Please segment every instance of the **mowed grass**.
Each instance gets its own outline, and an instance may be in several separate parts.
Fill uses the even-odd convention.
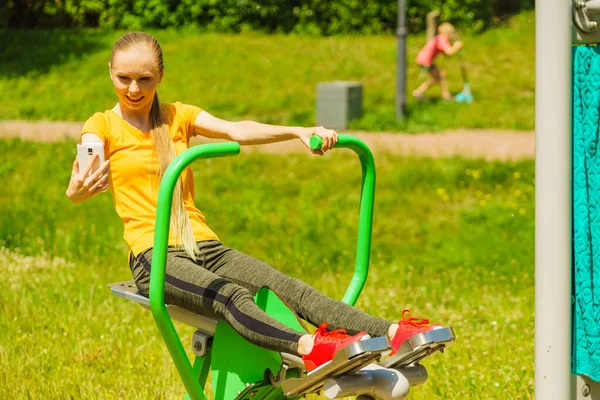
[[[180,101],[200,106],[218,117],[235,120],[252,119],[274,124],[313,125],[316,121],[316,83],[337,80],[360,81],[363,86],[364,115],[350,124],[354,130],[423,132],[457,128],[534,129],[534,13],[526,12],[511,19],[507,24],[480,35],[461,35],[465,44],[463,58],[476,102],[471,105],[440,101],[439,86],[431,90],[428,101],[418,102],[409,94],[426,78],[413,61],[425,41],[424,35],[409,35],[407,45],[407,113],[404,122],[398,122],[395,115],[396,59],[397,40],[394,35],[368,36],[321,37],[245,34],[238,35],[206,34],[189,31],[151,31],[162,43],[165,60],[165,77],[158,90],[163,101]],[[86,120],[95,112],[114,107],[116,100],[107,69],[112,45],[122,32],[107,32],[91,30],[0,30],[0,60],[0,119],[9,120],[15,119]],[[447,72],[450,89],[454,93],[463,90],[458,57],[441,57],[435,62]]]
[[[451,348],[424,361],[430,375],[427,384],[412,389],[411,399],[525,399],[533,397],[534,291],[533,214],[534,162],[497,163],[456,158],[442,159],[399,157],[376,153],[378,172],[370,275],[357,307],[383,318],[398,319],[406,306],[416,315],[454,327],[458,339]],[[0,282],[0,398],[60,399],[65,398],[182,399],[184,390],[149,311],[111,294],[106,283],[131,279],[121,224],[112,207],[110,195],[104,194],[82,205],[72,205],[64,195],[74,154],[72,143],[47,144],[4,139],[0,144],[0,205],[0,268],[4,277]],[[336,150],[321,158],[302,153],[279,156],[243,153],[236,157],[202,161],[195,163],[196,202],[224,243],[249,253],[310,284],[334,298],[341,298],[351,278],[354,260],[361,174],[357,156],[346,150]],[[176,325],[188,352],[193,328]]]

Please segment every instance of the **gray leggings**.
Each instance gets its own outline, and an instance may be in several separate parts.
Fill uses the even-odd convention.
[[[306,333],[293,330],[265,313],[254,303],[253,296],[263,287],[267,287],[278,295],[298,316],[316,326],[324,322],[329,322],[329,329],[346,329],[350,335],[366,330],[371,336],[382,336],[386,335],[391,322],[370,315],[342,302],[329,298],[301,281],[290,277],[251,256],[225,246],[218,241],[203,241],[197,243],[201,254],[195,262],[182,250],[168,247],[165,292],[165,303],[178,306],[199,314],[226,321],[246,340],[261,347],[281,352],[296,354],[299,338]],[[152,248],[130,258],[130,267],[136,284],[141,294],[147,297],[149,290]]]

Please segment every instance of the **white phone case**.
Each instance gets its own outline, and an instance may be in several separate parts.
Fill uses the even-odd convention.
[[[85,169],[88,165],[94,154],[98,154],[99,156],[98,160],[94,164],[90,172],[91,174],[95,171],[103,164],[105,160],[104,153],[104,143],[98,142],[85,142],[77,144],[77,148],[79,168],[80,173],[83,173]]]

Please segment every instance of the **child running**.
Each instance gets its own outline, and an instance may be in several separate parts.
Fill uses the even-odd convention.
[[[449,91],[445,71],[439,69],[434,63],[435,58],[441,53],[450,56],[456,53],[463,47],[463,43],[458,40],[451,44],[455,37],[456,33],[454,26],[446,22],[439,25],[438,30],[438,34],[433,38],[421,49],[416,58],[416,63],[420,66],[421,70],[429,74],[429,78],[416,89],[412,93],[414,97],[420,100],[425,100],[424,94],[435,82],[439,83],[442,93],[443,99],[452,101],[453,97]]]

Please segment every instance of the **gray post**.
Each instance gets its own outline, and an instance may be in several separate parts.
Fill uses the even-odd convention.
[[[407,30],[405,26],[405,0],[399,0],[398,7],[398,24],[396,34],[398,39],[397,42],[398,47],[397,50],[397,67],[396,114],[397,120],[402,121],[405,113],[406,95],[406,42]]]
[[[571,268],[571,20],[572,11],[570,2],[563,0],[536,0],[535,9],[536,41],[536,131],[535,188],[536,192],[535,217],[535,399],[540,400],[554,399],[566,400],[571,397]]]

